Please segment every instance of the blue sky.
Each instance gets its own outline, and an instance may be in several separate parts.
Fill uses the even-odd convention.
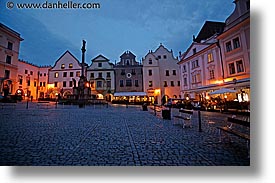
[[[11,9],[6,8],[6,4],[11,0],[1,0],[0,5],[0,22],[20,33],[24,41],[21,42],[20,53],[19,58],[38,65],[52,65],[67,50],[71,51],[81,62],[81,48],[83,39],[87,40],[86,63],[90,64],[92,59],[101,53],[112,61],[119,60],[119,56],[126,50],[132,51],[137,57],[138,61],[148,53],[148,50],[155,50],[161,43],[170,50],[172,49],[176,57],[179,51],[184,52],[192,42],[192,35],[197,35],[205,21],[220,21],[224,22],[234,9],[234,5],[231,0],[198,0],[194,1],[186,0],[93,0],[74,0],[75,3],[97,2],[101,5],[100,9],[87,9],[89,10],[78,9],[74,10],[70,9],[19,9],[15,8]],[[43,3],[47,0],[14,0],[13,3],[34,3],[39,2]],[[48,2],[57,2],[54,0],[48,0]]]

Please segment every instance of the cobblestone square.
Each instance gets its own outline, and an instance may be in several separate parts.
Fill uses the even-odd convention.
[[[38,107],[36,103],[30,103],[28,109],[26,109],[26,103],[19,103],[14,106],[2,106],[0,117],[0,166],[15,166],[225,166],[250,166],[250,161],[245,141],[236,137],[232,136],[233,142],[226,140],[219,142],[219,136],[216,126],[220,125],[224,125],[224,121],[228,115],[215,112],[201,111],[202,121],[202,132],[198,132],[198,118],[196,110],[192,119],[193,128],[182,128],[182,126],[173,124],[173,120],[165,120],[161,118],[159,113],[156,117],[152,111],[142,111],[141,106],[121,106],[117,105],[101,106],[87,106],[84,108],[78,108],[78,106],[66,106],[58,105],[57,108],[53,102],[47,106],[42,106]],[[206,123],[204,119],[210,119],[214,123]],[[178,112],[173,108],[172,113]]]

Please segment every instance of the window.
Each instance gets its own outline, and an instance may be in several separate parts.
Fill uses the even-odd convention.
[[[193,55],[196,54],[196,48],[194,48],[193,51]]]
[[[176,70],[173,70],[173,75],[176,75]]]
[[[107,72],[107,78],[110,78],[111,77],[111,73],[109,72]]]
[[[109,89],[111,86],[111,81],[109,80],[107,80],[106,84]]]
[[[42,77],[42,73],[40,73],[40,77]]]
[[[11,64],[12,57],[9,55],[7,55],[6,58],[6,63]]]
[[[152,70],[148,70],[148,75],[151,76],[152,76]]]
[[[163,58],[166,59],[167,59],[167,55],[163,55]]]
[[[122,80],[120,80],[120,87],[124,87],[124,81]]]
[[[90,78],[94,78],[94,73],[90,73]]]
[[[200,71],[196,71],[192,73],[192,83],[194,84],[202,82],[201,81],[201,75]]]
[[[69,68],[73,68],[73,64],[71,62],[69,65]]]
[[[13,43],[9,42],[8,43],[7,49],[8,48],[10,50],[14,49],[13,48]]]
[[[39,86],[42,87],[42,82],[40,82]]]
[[[228,52],[232,51],[232,48],[231,41],[230,41],[226,43],[226,52]]]
[[[229,66],[229,73],[231,74],[235,74],[236,73],[235,68],[235,64],[234,63],[230,63]]]
[[[66,87],[66,81],[63,81],[63,87]]]
[[[158,59],[161,59],[161,56],[159,54]]]
[[[192,61],[192,69],[197,68],[195,67],[199,67],[199,65],[198,60],[194,60],[196,61]]]
[[[185,78],[187,77],[183,78],[184,86],[187,86],[187,78]]]
[[[80,77],[80,71],[76,71],[76,77]]]
[[[18,78],[19,85],[22,85],[23,81],[23,76],[19,75]]]
[[[102,78],[102,72],[99,72],[98,74],[98,78]]]
[[[10,70],[5,70],[5,77],[3,78],[9,79],[10,77]]]
[[[33,71],[30,71],[30,75],[33,75]]]
[[[207,55],[208,63],[215,61],[213,59],[213,54],[212,53],[208,53]]]
[[[98,81],[96,82],[97,84],[97,88],[102,88],[103,86],[103,85],[102,81]]]
[[[63,77],[67,77],[67,72],[63,72]]]
[[[128,59],[127,58],[126,63],[127,66],[130,65],[130,60]]]
[[[46,73],[44,73],[44,76],[46,76]]]
[[[131,74],[134,75],[136,74],[135,69],[132,69],[132,70]]]
[[[74,72],[70,72],[70,77],[73,77],[74,76]]]
[[[25,70],[25,74],[28,74],[28,70]]]
[[[126,82],[126,86],[131,87],[132,85],[132,80],[131,79],[127,79]]]
[[[242,60],[240,60],[236,62],[237,71],[238,73],[243,72],[244,72],[244,68]]]
[[[153,81],[149,81],[149,85],[147,86],[152,87],[153,87]]]
[[[69,81],[69,87],[72,87],[73,85],[73,81]]]
[[[43,82],[43,87],[47,86],[46,85],[46,82]]]
[[[213,69],[210,69],[209,72],[209,77],[210,79],[214,79],[215,78],[215,74]]]
[[[183,73],[187,71],[186,69],[186,65],[183,65]]]
[[[30,79],[28,79],[27,82],[27,86],[30,86]]]
[[[240,43],[239,38],[238,36],[237,38],[233,39],[233,48],[236,49],[240,47]]]
[[[34,87],[36,87],[37,82],[35,80],[34,83]]]
[[[61,69],[65,69],[65,64],[62,64],[61,67]]]
[[[98,67],[102,67],[102,63],[100,61],[98,64]]]
[[[165,87],[169,86],[167,85],[167,81],[164,81],[164,87]]]
[[[172,87],[174,87],[174,81],[172,81],[170,82]]]
[[[149,59],[149,63],[151,66],[152,62],[152,59]]]
[[[169,70],[166,70],[166,76],[169,76]]]
[[[135,86],[138,87],[139,86],[138,81],[139,80],[135,80]]]
[[[55,72],[54,77],[57,78],[59,77],[59,73],[57,72]]]
[[[176,82],[178,83],[178,86],[180,86],[180,81]]]
[[[54,82],[54,87],[57,87],[58,86],[58,82]]]
[[[125,69],[122,69],[121,71],[121,75],[125,75]]]

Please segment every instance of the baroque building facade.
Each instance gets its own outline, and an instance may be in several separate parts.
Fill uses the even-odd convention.
[[[49,69],[48,90],[50,97],[51,98],[55,98],[58,94],[61,96],[66,98],[68,95],[72,95],[73,93],[73,88],[79,80],[81,75],[81,71],[82,69],[81,64],[78,60],[70,51],[66,51],[55,63],[54,66]]]
[[[18,86],[18,80],[17,76],[18,68],[18,58],[20,46],[20,42],[23,41],[19,33],[15,31],[1,23],[0,24],[0,92],[3,96],[5,91],[10,94],[14,94],[16,89]]]
[[[170,51],[161,44],[154,52],[151,49],[147,55],[142,59],[143,69],[143,82],[144,90],[149,98],[150,103],[162,104],[166,103],[168,98],[181,98],[180,91],[180,84],[181,86],[180,77],[178,59],[173,56],[172,50]]]
[[[90,84],[92,95],[95,95],[97,99],[104,99],[108,101],[111,101],[115,90],[115,80],[114,67],[113,69],[114,64],[110,62],[110,60],[102,55],[99,55],[93,59],[91,64],[87,69],[87,78],[90,83]]]
[[[250,31],[249,0],[235,0],[235,9],[231,15],[226,19],[225,23],[221,22],[214,22],[206,21],[196,38],[193,38],[193,42],[182,56],[179,63],[180,67],[181,79],[182,84],[181,89],[181,95],[185,98],[187,97],[193,99],[202,101],[212,97],[208,94],[211,92],[218,89],[223,88],[235,89],[238,94],[227,94],[230,99],[241,101],[250,101]]]

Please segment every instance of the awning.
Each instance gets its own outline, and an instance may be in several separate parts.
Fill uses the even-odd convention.
[[[123,96],[146,96],[146,93],[144,92],[116,92],[115,94],[114,92],[114,97]]]

